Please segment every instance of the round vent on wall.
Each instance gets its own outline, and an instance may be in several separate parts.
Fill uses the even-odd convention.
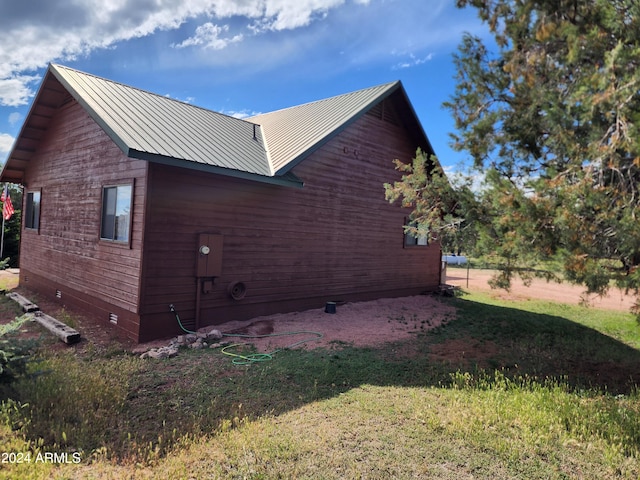
[[[235,300],[241,300],[246,294],[246,284],[243,282],[238,281],[234,282],[231,282],[228,287],[228,292],[229,296]]]

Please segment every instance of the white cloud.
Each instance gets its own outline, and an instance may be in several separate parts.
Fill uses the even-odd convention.
[[[244,38],[241,34],[230,37],[222,38],[220,34],[226,34],[229,30],[229,25],[224,25],[221,27],[210,22],[208,22],[196,28],[195,36],[189,38],[178,44],[172,44],[176,48],[183,48],[193,46],[201,46],[205,48],[217,50],[223,49],[231,43],[235,43],[240,41]]]
[[[170,94],[166,94],[164,95],[166,98],[170,98],[184,103],[191,104],[195,104],[196,98],[191,96],[189,96],[185,98],[179,98],[175,97]]]
[[[404,69],[413,67],[421,65],[427,62],[432,60],[434,54],[430,53],[425,56],[421,57],[416,57],[416,54],[410,53],[407,60],[400,62],[393,67],[394,70],[400,69]]]
[[[258,115],[262,112],[249,111],[248,109],[243,109],[245,110],[237,111],[225,111],[223,110],[218,112],[225,115],[240,119],[243,119]]]
[[[276,31],[297,28],[309,25],[315,19],[324,19],[330,10],[345,3],[345,0],[271,0],[266,2],[265,1],[263,15],[253,24],[253,29],[258,32],[265,30],[272,30]]]
[[[19,112],[12,112],[8,117],[9,124],[13,126],[20,122],[23,118],[23,114]]]
[[[245,18],[247,26],[253,25],[254,32],[293,29],[309,25],[313,20],[323,18],[332,10],[344,4],[349,0],[112,0],[85,0],[81,2],[74,0],[32,0],[28,2],[3,2],[0,23],[3,39],[0,45],[0,106],[15,106],[27,104],[34,92],[31,85],[36,78],[31,73],[46,66],[49,62],[74,60],[97,49],[114,47],[119,42],[150,35],[161,30],[175,30],[186,22],[201,17],[210,19]],[[224,37],[228,30],[208,21],[198,28],[195,35],[183,41],[180,46],[200,46],[211,49],[219,49],[243,39],[241,34]],[[358,4],[367,4],[370,0],[351,0]]]
[[[19,106],[27,103],[29,99],[34,93],[33,89],[29,86],[40,79],[40,76],[20,75],[16,75],[6,78],[0,78],[0,105],[11,106]]]
[[[469,169],[463,165],[456,166],[443,166],[443,171],[451,183],[453,185],[458,188],[465,186],[474,192],[480,192],[485,188],[486,182],[485,173]]]
[[[15,139],[11,135],[4,133],[0,133],[0,153],[5,154],[9,152],[13,144]]]

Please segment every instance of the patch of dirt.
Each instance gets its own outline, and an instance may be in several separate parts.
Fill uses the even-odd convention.
[[[429,358],[435,361],[444,361],[464,368],[470,364],[476,364],[480,367],[486,368],[489,367],[489,360],[494,359],[500,352],[498,345],[490,341],[476,342],[470,342],[470,339],[449,339],[442,343],[429,345]]]
[[[270,352],[299,343],[298,347],[308,349],[346,345],[361,347],[372,347],[386,343],[415,338],[417,334],[437,327],[455,317],[455,309],[443,303],[434,294],[383,299],[364,302],[337,304],[335,313],[325,313],[324,308],[258,317],[247,321],[230,322],[214,327],[229,335],[224,340],[229,342],[250,343],[260,352]],[[16,281],[7,288],[17,291],[38,305],[42,311],[70,325],[81,333],[81,342],[70,347],[59,341],[38,325],[26,326],[20,336],[24,338],[45,335],[51,335],[50,348],[73,348],[84,351],[87,347],[105,349],[119,348],[136,353],[144,352],[152,348],[167,345],[167,339],[136,345],[129,341],[118,337],[116,331],[108,325],[96,322],[79,312],[68,311],[56,303],[34,297],[31,293],[17,286],[17,272],[0,271],[0,280],[5,277]],[[12,315],[0,320],[3,324],[13,319]],[[234,334],[246,335],[252,338],[230,336]]]
[[[453,268],[449,267],[447,273],[447,284],[455,286],[471,291],[480,291],[489,292],[495,298],[520,301],[528,299],[540,299],[569,304],[586,304],[595,308],[624,311],[630,311],[636,300],[633,296],[629,295],[618,289],[611,289],[607,296],[600,297],[593,295],[585,299],[585,287],[564,283],[548,282],[543,279],[533,279],[531,285],[526,287],[520,278],[513,279],[510,291],[499,289],[491,289],[488,283],[493,274],[492,270]]]
[[[290,335],[249,338],[229,336],[226,340],[242,343],[252,343],[259,352],[267,352],[283,348],[309,338],[303,345],[307,348],[328,347],[345,344],[357,347],[369,347],[391,342],[414,338],[420,333],[437,327],[455,317],[455,309],[439,301],[436,296],[428,295],[406,297],[385,299],[337,305],[335,314],[325,313],[324,308],[304,311],[258,317],[246,322],[228,322],[217,327],[225,334],[254,335],[280,335],[290,332],[299,332],[294,335]]]
[[[47,348],[57,350],[69,348],[84,350],[88,348],[107,349],[115,348],[120,350],[131,351],[136,345],[128,339],[121,337],[117,331],[107,325],[98,323],[91,318],[82,314],[81,312],[71,311],[56,303],[36,296],[31,292],[18,286],[19,271],[15,269],[0,270],[0,284],[8,291],[13,291],[22,295],[37,305],[41,311],[49,315],[79,331],[81,335],[80,342],[70,346],[65,344],[42,326],[35,322],[27,322],[16,335],[22,339],[44,339]],[[7,324],[17,316],[12,312],[6,312],[0,315],[0,324]]]
[[[374,347],[385,343],[413,339],[420,333],[437,327],[455,318],[455,308],[444,303],[436,295],[421,295],[336,305],[336,314],[325,313],[323,308],[259,317],[243,322],[230,322],[216,327],[224,333],[256,336],[251,338],[229,336],[224,340],[240,343],[252,343],[259,352],[271,352],[305,340],[297,346],[301,348],[333,347],[348,345],[359,347]],[[548,283],[542,280],[534,280],[530,287],[524,286],[520,280],[514,281],[511,291],[491,290],[487,282],[491,276],[491,271],[481,270],[470,270],[468,284],[465,269],[450,269],[447,284],[470,290],[486,291],[501,298],[521,300],[531,298],[577,304],[581,302],[582,288],[564,284]],[[30,297],[46,313],[63,321],[70,317],[82,336],[81,342],[73,347],[68,347],[61,342],[51,341],[57,348],[71,348],[84,349],[89,346],[113,349],[116,344],[122,349],[135,352],[144,352],[153,347],[166,345],[168,340],[163,340],[137,345],[118,337],[116,331],[108,325],[100,324],[76,312],[67,312],[57,304]],[[477,361],[494,357],[499,352],[489,343],[471,345],[463,339],[434,345],[430,349],[430,354],[434,359],[462,363],[468,358]],[[628,311],[636,299],[615,291],[607,297],[592,299],[593,307]],[[16,273],[0,272],[0,277],[10,275],[16,278]],[[404,355],[414,354],[407,350]],[[298,332],[291,335],[280,334]],[[28,297],[28,292],[21,292]]]

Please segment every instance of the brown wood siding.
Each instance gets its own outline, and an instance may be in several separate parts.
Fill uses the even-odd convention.
[[[129,340],[138,341],[139,327],[139,316],[135,313],[125,310],[91,294],[80,292],[65,286],[61,292],[61,298],[51,297],[51,288],[60,284],[52,284],[51,280],[39,274],[30,271],[24,268],[20,269],[21,287],[36,292],[44,292],[47,297],[71,311],[81,312],[94,319],[100,319],[103,324],[107,323],[118,335]],[[115,325],[109,320],[114,315],[118,316]]]
[[[169,304],[174,304],[185,325],[195,327],[197,280],[195,276],[198,233],[217,233],[224,236],[222,271],[211,292],[201,294],[200,326],[264,314],[322,306],[328,300],[351,300],[412,294],[435,289],[439,285],[440,249],[438,243],[427,247],[403,248],[403,224],[407,211],[385,201],[383,183],[399,178],[392,162],[394,158],[412,160],[416,148],[403,128],[366,114],[295,168],[294,173],[306,182],[301,190],[188,171],[160,165],[150,165],[148,214],[145,233],[144,294],[141,310],[141,340],[177,333],[177,322],[169,310]],[[228,284],[235,281],[246,282],[247,294],[241,301],[232,300],[227,293]]]
[[[147,162],[127,158],[105,133],[76,102],[72,101],[59,109],[53,118],[34,156],[30,161],[25,177],[26,192],[41,189],[40,231],[23,229],[21,249],[21,271],[37,275],[39,280],[30,287],[50,297],[59,289],[62,293],[62,300],[66,298],[90,305],[93,298],[96,304],[112,305],[123,312],[130,312],[130,318],[137,318],[140,295],[139,291],[147,167]],[[130,246],[100,240],[101,199],[103,186],[134,180],[132,235]],[[137,337],[137,325],[128,325],[128,336]],[[106,307],[99,310],[100,321],[109,321],[103,314]]]

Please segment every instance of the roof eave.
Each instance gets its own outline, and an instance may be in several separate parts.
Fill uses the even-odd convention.
[[[303,188],[304,182],[292,173],[287,173],[280,175],[269,176],[233,169],[184,160],[131,149],[127,152],[129,157],[154,163],[182,168],[224,176],[259,182],[269,184],[297,188]]]
[[[17,184],[23,184],[24,180],[24,169],[20,169],[15,166],[17,160],[12,158],[16,147],[18,136],[15,141],[0,172],[0,182],[7,182]]]
[[[410,100],[403,85],[399,81],[399,89],[403,96],[404,100],[410,111],[414,119],[420,135],[424,141],[430,155],[435,155],[435,151],[428,137]]]
[[[55,65],[51,63],[49,70],[78,103],[85,109],[89,115],[105,132],[118,147],[128,156],[129,156],[130,147],[124,139],[119,136],[93,107],[83,97],[66,79],[65,77],[58,72]]]
[[[18,145],[18,141],[23,135],[27,127],[29,118],[30,118],[42,94],[42,88],[47,80],[47,76],[50,72],[50,68],[45,74],[39,86],[35,97],[31,105],[20,130],[13,143],[2,169],[0,172],[0,181],[18,184],[23,184],[24,180],[24,171],[13,169],[10,166]],[[23,172],[18,176],[10,176],[6,174],[11,171],[18,172]]]
[[[22,184],[24,180],[24,171],[13,167],[13,163],[12,158],[16,147],[17,139],[19,138],[19,134],[15,139],[0,173],[0,182],[7,182],[17,184]]]

